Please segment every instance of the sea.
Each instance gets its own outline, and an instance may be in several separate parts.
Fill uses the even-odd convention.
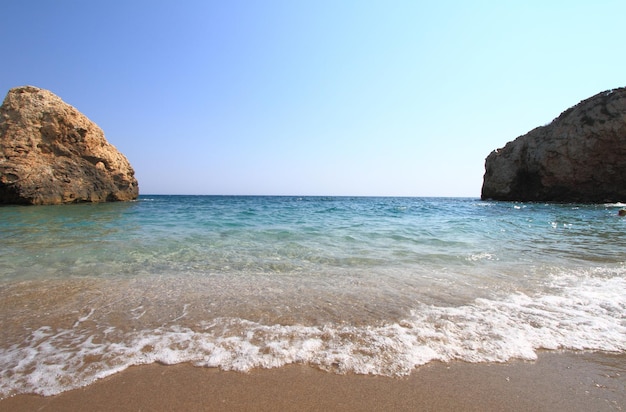
[[[50,395],[81,387],[135,365],[189,363],[198,366],[245,372],[257,368],[276,368],[291,364],[303,364],[331,372],[402,377],[431,362],[504,362],[536,359],[539,351],[595,351],[623,354],[626,350],[626,217],[617,216],[622,204],[595,205],[498,202],[466,198],[240,196],[141,196],[134,202],[48,206],[0,206],[0,398],[22,393]]]

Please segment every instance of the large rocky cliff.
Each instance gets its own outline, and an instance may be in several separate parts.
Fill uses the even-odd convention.
[[[564,112],[548,125],[536,128],[493,152],[486,158],[484,179],[481,196],[485,199],[523,201],[540,201],[596,203],[626,201],[626,87],[603,92],[583,101]]]
[[[30,86],[11,89],[0,107],[0,204],[51,204],[132,200],[138,196],[138,186],[133,169],[127,159],[113,146],[107,142],[101,129],[81,113],[49,91]]]

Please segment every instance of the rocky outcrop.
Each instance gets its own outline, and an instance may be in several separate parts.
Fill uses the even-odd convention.
[[[127,159],[113,146],[107,142],[101,129],[77,110],[49,91],[29,86],[11,89],[0,107],[0,204],[54,204],[84,202],[123,201],[135,199],[138,195],[138,186],[133,169]]]
[[[484,199],[526,201],[581,202],[590,203],[626,201],[626,87],[603,92],[583,101],[564,112],[550,124],[537,128],[509,143],[503,148],[494,151],[486,158],[484,179],[481,196]]]

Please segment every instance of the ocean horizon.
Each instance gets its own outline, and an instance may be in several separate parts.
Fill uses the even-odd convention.
[[[237,371],[305,364],[333,373],[403,376],[432,361],[499,362],[536,359],[538,351],[593,351],[623,354],[626,350],[626,257],[625,220],[616,213],[625,205],[497,202],[471,197],[433,197],[206,195],[142,195],[134,202],[45,206],[0,206],[0,329],[0,399],[24,392],[51,395],[86,385],[135,365],[155,363],[174,364],[182,363]]]

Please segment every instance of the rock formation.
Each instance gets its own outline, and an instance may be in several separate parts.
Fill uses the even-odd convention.
[[[483,199],[527,201],[581,202],[590,203],[626,201],[626,87],[603,92],[583,101],[564,112],[548,125],[536,128],[493,152],[486,158],[484,180],[481,195]]]
[[[138,186],[133,169],[127,159],[113,146],[107,142],[101,129],[77,110],[49,91],[29,86],[11,89],[0,107],[0,204],[51,204],[132,200],[138,196]]]

